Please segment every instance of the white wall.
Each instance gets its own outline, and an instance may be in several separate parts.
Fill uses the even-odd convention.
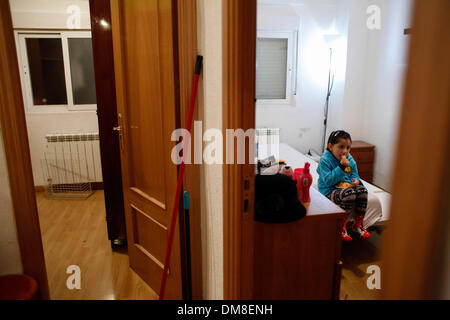
[[[410,18],[413,0],[343,0],[349,11],[348,44],[348,62],[346,76],[342,127],[350,132],[354,140],[363,140],[376,146],[375,156],[374,183],[387,190],[391,190],[391,180],[396,148],[398,125],[398,117],[401,109],[404,77],[407,67],[407,57],[409,45],[409,37],[403,34],[405,28],[410,27]],[[366,25],[368,15],[366,10],[369,5],[378,5],[381,10],[381,29],[369,30]]]
[[[71,14],[67,13],[69,6],[78,6],[80,10],[80,24],[81,29],[90,29],[89,0],[9,0],[12,13],[13,27],[18,28],[67,29],[67,19]]]
[[[365,84],[367,35],[366,18],[367,20],[366,10],[367,6],[365,0],[343,0],[340,5],[345,8],[348,20],[347,29],[347,62],[344,90],[344,100],[341,111],[339,109],[339,118],[336,123],[332,130],[344,129],[352,135],[353,140],[357,140],[361,138],[362,118],[364,107],[363,103],[365,91]]]
[[[42,113],[40,112],[29,112],[27,109],[26,117],[34,179],[35,185],[40,186],[47,184],[43,174],[42,165],[42,161],[46,145],[45,135],[50,134],[64,134],[90,132],[98,132],[98,123],[97,116],[95,111],[67,111]],[[10,4],[12,15],[14,28],[50,29],[54,28],[59,29],[67,29],[67,20],[72,13],[67,13],[67,8],[71,5],[75,5],[80,8],[81,18],[81,29],[90,29],[89,0],[10,0]],[[100,158],[99,154],[95,158],[96,168],[97,166],[95,181],[102,181]]]
[[[48,134],[60,134],[85,133],[98,132],[98,121],[96,113],[92,111],[69,111],[58,113],[26,113],[26,118],[32,164],[34,180],[35,186],[42,186],[46,184],[46,180],[44,177],[44,172],[42,167],[47,144],[45,137]],[[95,180],[93,167],[90,160],[91,153],[89,148],[88,153],[89,172],[93,180],[97,182],[102,181],[101,165],[99,141],[93,142],[94,148],[95,170]],[[67,153],[67,149],[64,151]],[[51,148],[49,151],[52,152]]]
[[[346,24],[339,20],[338,1],[302,1],[298,0],[291,4],[282,3],[278,5],[276,1],[266,2],[262,1],[258,2],[258,30],[299,30],[297,85],[297,94],[291,106],[274,105],[262,105],[256,107],[256,127],[273,127],[280,128],[280,140],[305,153],[312,149],[320,152],[322,141],[324,113],[324,105],[327,91],[329,58],[329,47],[322,35],[332,33],[345,33]],[[335,63],[337,62],[335,85],[330,109],[341,109],[346,58],[346,46],[341,43],[346,40],[343,36],[338,47],[334,48]]]
[[[222,0],[197,0],[198,10],[198,51],[204,58],[204,65],[199,87],[199,109],[200,117],[203,121],[203,130],[214,128],[221,130],[222,126],[222,18]],[[223,229],[222,166],[203,164],[201,171],[201,188],[202,236],[203,276],[203,293],[204,299],[223,299]]]
[[[366,88],[364,100],[364,112],[362,122],[361,138],[366,141],[376,146],[376,153],[374,175],[374,183],[388,190],[391,190],[391,181],[393,166],[395,159],[396,146],[399,123],[399,116],[402,105],[404,76],[407,69],[407,59],[410,37],[403,34],[405,28],[410,27],[410,16],[412,8],[413,0],[371,0],[367,3],[379,5],[382,13],[382,28],[378,31],[368,31],[367,44],[367,56],[365,73],[366,81]]]
[[[339,129],[344,129],[351,133],[353,140],[363,140],[376,146],[374,176],[374,183],[387,190],[391,190],[391,180],[394,161],[398,126],[398,116],[401,109],[404,76],[407,68],[407,57],[409,45],[409,37],[403,34],[404,29],[410,26],[410,18],[413,0],[339,0],[338,7],[338,17],[347,17],[347,63],[345,77],[343,104],[335,106],[336,96],[331,99],[329,131]],[[381,10],[381,30],[368,30],[367,25],[367,20],[369,16],[366,11],[370,5],[378,5]],[[345,30],[345,26],[340,29]]]
[[[11,274],[17,274],[22,273],[22,265],[18,240],[17,236],[17,232],[11,196],[4,146],[2,133],[0,127],[0,186],[1,184],[0,193],[0,275]]]

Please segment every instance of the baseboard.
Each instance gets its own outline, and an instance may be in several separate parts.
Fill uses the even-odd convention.
[[[94,182],[90,185],[92,186],[92,190],[104,190],[104,186],[103,182]]]
[[[95,182],[91,183],[92,190],[104,190],[104,186],[103,182]],[[35,192],[45,192],[46,188],[45,186],[35,186]]]
[[[35,192],[45,192],[45,186],[35,186]]]

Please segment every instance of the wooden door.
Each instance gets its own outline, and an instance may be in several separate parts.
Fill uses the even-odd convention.
[[[111,24],[111,19],[110,0],[89,0],[90,8],[92,40],[94,58],[95,76],[97,103],[97,112],[99,127],[101,162],[108,233],[108,237],[112,245],[121,245],[126,238],[124,206],[122,180],[120,160],[120,149],[116,134],[111,128],[117,125],[117,110],[115,84],[114,63],[112,46],[112,34],[111,29],[103,27],[105,22]]]
[[[448,162],[450,155],[450,96],[449,92],[450,74],[450,43],[448,39],[448,15],[450,4],[449,0],[437,0],[433,1],[417,0],[415,4],[410,32],[411,40],[408,67],[403,95],[403,107],[401,116],[392,189],[393,194],[388,225],[383,243],[383,267],[381,277],[382,299],[447,299],[443,290],[448,282],[448,246],[450,208],[449,196],[450,190]],[[426,159],[426,164],[420,159],[425,152],[432,155]],[[420,146],[426,146],[425,150]]]
[[[131,267],[157,292],[160,286],[172,208],[176,190],[177,168],[171,160],[171,151],[175,144],[170,141],[171,133],[176,127],[175,75],[172,0],[113,0],[111,4],[114,53],[118,111],[120,130],[121,157],[128,247]],[[180,299],[182,295],[179,229],[177,225],[174,241],[165,297],[169,299]]]

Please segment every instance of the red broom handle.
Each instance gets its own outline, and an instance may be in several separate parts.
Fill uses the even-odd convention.
[[[182,161],[179,168],[176,192],[173,207],[171,222],[169,232],[168,244],[166,250],[164,265],[159,296],[159,300],[164,300],[164,297],[171,254],[179,206],[185,165],[185,155],[187,152],[190,142],[190,134],[183,142],[183,152]],[[187,123],[186,124],[186,130],[191,133],[192,124],[195,105],[197,95],[199,78],[201,72],[203,56],[197,56],[195,71],[192,90],[190,100]]]

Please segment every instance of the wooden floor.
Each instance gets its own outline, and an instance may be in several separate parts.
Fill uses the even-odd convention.
[[[342,272],[340,298],[342,300],[376,300],[380,294],[380,290],[372,290],[368,289],[366,281],[371,274],[367,274],[367,268],[371,265],[377,265],[382,269],[382,264],[380,258],[380,251],[368,240],[362,240],[358,239],[348,243],[343,243],[342,254],[343,268]],[[379,236],[372,231],[372,237],[377,237]]]
[[[43,193],[37,193],[37,200],[47,272],[49,283],[51,299],[77,300],[86,299],[104,300],[123,299],[157,299],[157,294],[130,269],[128,256],[125,249],[120,252],[112,250],[107,235],[107,230],[103,191],[96,191],[88,200],[52,200],[46,199]],[[69,265],[78,265],[81,270],[81,290],[69,290],[66,285],[67,277],[66,270]]]
[[[50,200],[45,198],[44,193],[37,193],[37,200],[50,292],[51,299],[77,300],[86,299],[102,300],[107,299],[131,299],[146,300],[157,299],[157,294],[129,268],[129,260],[125,249],[120,251],[112,250],[107,235],[103,191],[96,191],[88,200]],[[340,299],[345,300],[371,300],[377,298],[378,290],[369,290],[366,285],[366,281],[369,276],[366,272],[368,266],[375,264],[381,266],[378,250],[368,241],[357,240],[350,243],[343,243],[342,258],[343,264]],[[66,281],[69,276],[65,271],[69,265],[78,265],[81,270],[81,290],[69,290],[66,285]]]

